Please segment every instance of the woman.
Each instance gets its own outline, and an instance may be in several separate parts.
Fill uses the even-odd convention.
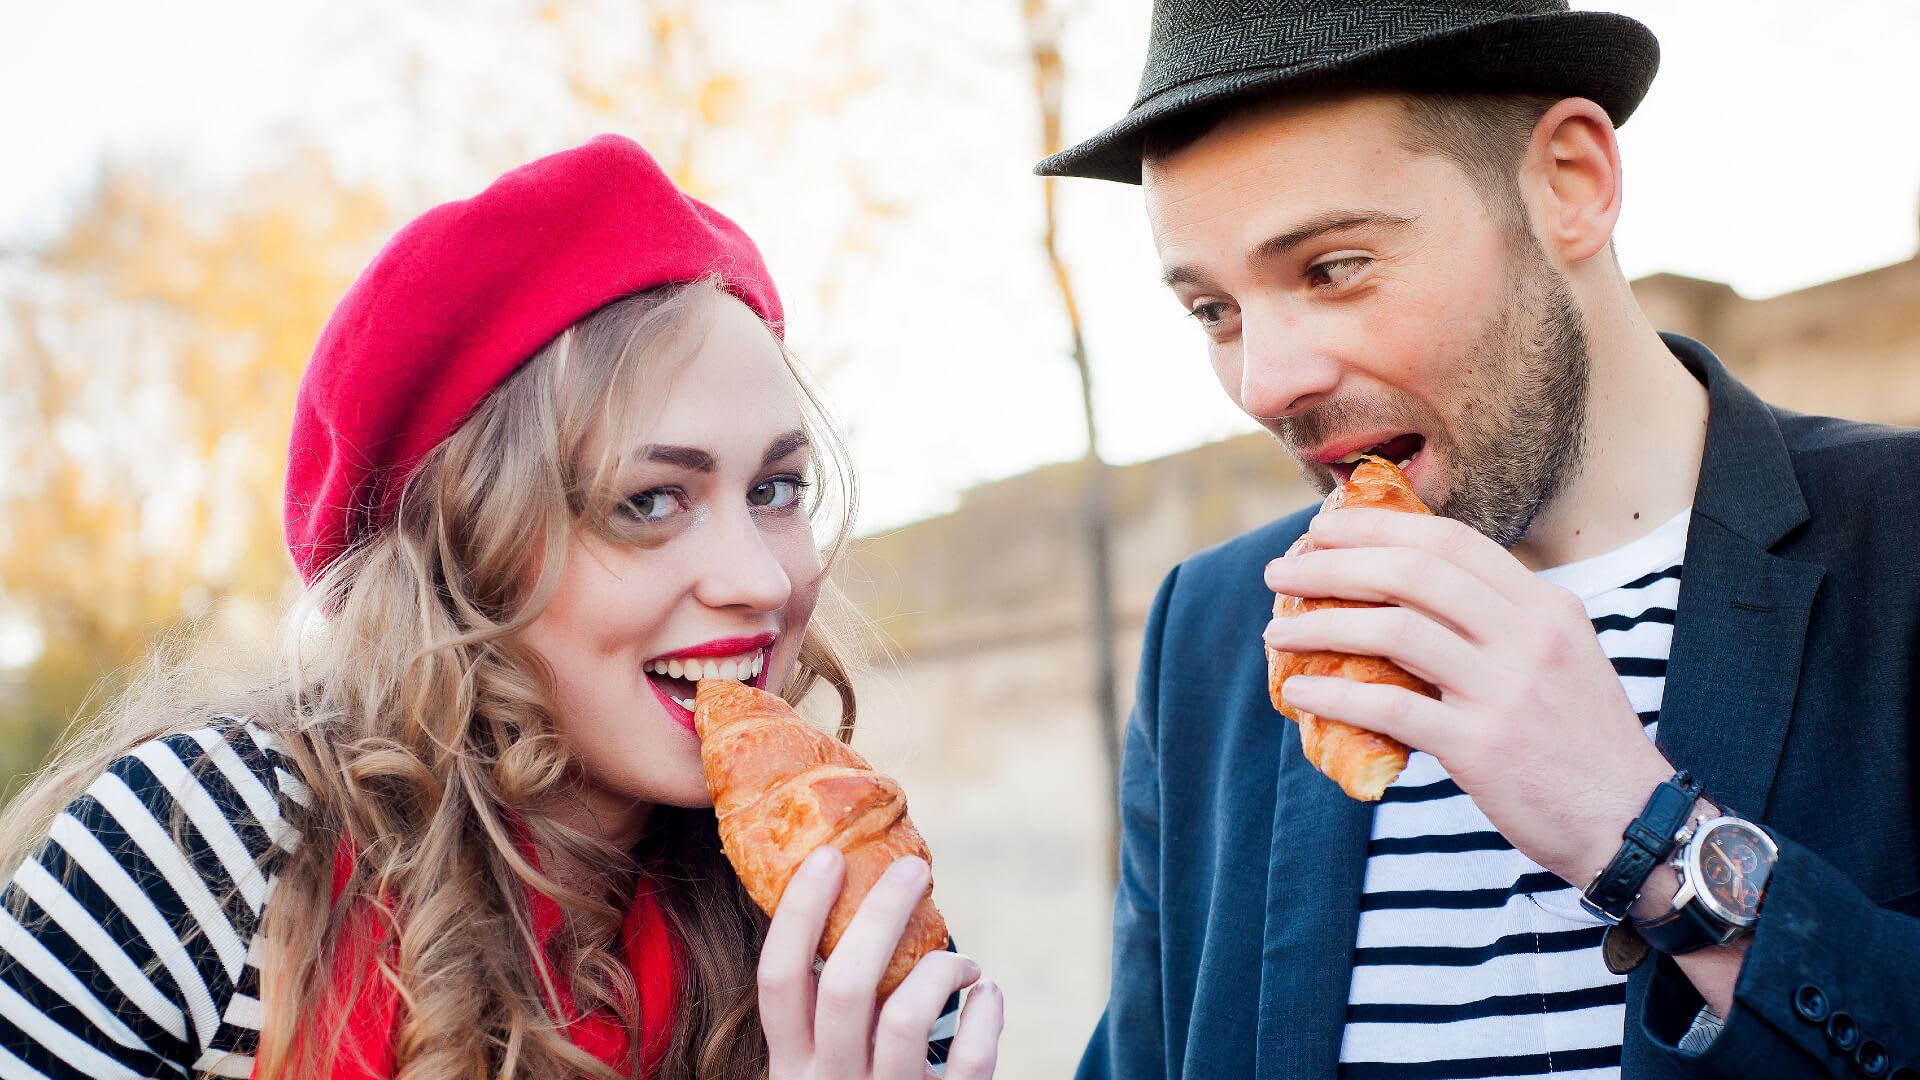
[[[1003,1004],[972,962],[952,952],[928,955],[876,1015],[873,989],[929,873],[919,860],[901,859],[877,886],[816,980],[812,956],[842,873],[838,853],[823,847],[801,868],[769,926],[721,857],[692,727],[687,659],[797,699],[821,680],[840,692],[844,738],[854,717],[844,669],[811,619],[824,573],[810,522],[808,484],[846,478],[829,433],[779,341],[780,304],[752,242],[724,217],[678,191],[641,147],[611,135],[507,174],[476,198],[435,208],[400,232],[341,301],[301,383],[289,453],[285,529],[309,599],[291,621],[284,666],[230,701],[192,692],[180,670],[158,670],[9,806],[2,842],[16,864],[0,918],[0,1073],[10,1076],[511,1077],[922,1077],[952,1031],[949,997],[973,983],[945,1075],[991,1076]]]

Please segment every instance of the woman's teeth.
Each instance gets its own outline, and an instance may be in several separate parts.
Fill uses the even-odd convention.
[[[645,667],[649,673],[696,682],[702,679],[722,679],[738,681],[747,681],[757,677],[764,668],[765,652],[757,652],[738,656],[712,659],[680,659],[651,661]],[[676,703],[690,711],[696,706],[693,698],[682,699],[674,697]]]
[[[657,660],[646,665],[649,672],[692,681],[703,679],[723,679],[741,681],[756,677],[764,668],[764,653],[712,660],[689,659]]]

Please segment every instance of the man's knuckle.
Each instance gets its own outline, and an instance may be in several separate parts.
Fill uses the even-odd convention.
[[[1451,518],[1439,518],[1440,526],[1438,536],[1433,548],[1449,558],[1464,556],[1469,552],[1481,535],[1463,523]]]
[[[1586,622],[1589,618],[1584,601],[1576,594],[1569,589],[1552,587],[1550,605],[1563,620]]]

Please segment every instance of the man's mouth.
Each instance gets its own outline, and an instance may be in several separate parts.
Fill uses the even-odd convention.
[[[1358,448],[1338,458],[1323,464],[1341,484],[1350,480],[1355,467],[1364,456],[1377,456],[1395,464],[1403,470],[1407,469],[1424,449],[1425,437],[1417,433],[1405,433],[1369,446]]]

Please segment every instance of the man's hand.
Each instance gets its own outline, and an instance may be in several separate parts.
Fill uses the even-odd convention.
[[[1371,509],[1347,509],[1320,513],[1310,527],[1320,550],[1276,560],[1266,567],[1265,584],[1278,593],[1382,603],[1391,607],[1322,609],[1270,622],[1265,641],[1288,651],[1328,650],[1387,657],[1441,690],[1437,701],[1404,689],[1323,677],[1295,676],[1283,684],[1282,697],[1296,708],[1379,732],[1433,755],[1514,847],[1575,886],[1582,886],[1613,857],[1625,827],[1672,768],[1646,736],[1577,596],[1539,579],[1498,544],[1453,519]]]

